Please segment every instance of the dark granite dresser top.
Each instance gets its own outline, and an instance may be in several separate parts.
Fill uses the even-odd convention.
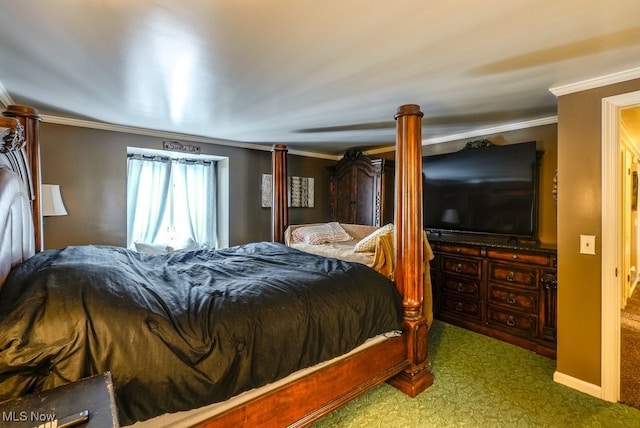
[[[432,232],[428,232],[427,236],[430,243],[435,243],[439,242],[451,244],[470,245],[475,245],[496,248],[525,251],[538,251],[543,252],[556,251],[556,245],[544,244],[530,239],[526,239],[504,236],[490,236],[478,234],[448,233]]]

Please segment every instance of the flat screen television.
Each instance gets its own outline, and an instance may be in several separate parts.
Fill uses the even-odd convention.
[[[538,204],[538,155],[535,142],[530,142],[506,145],[483,145],[478,148],[466,148],[457,152],[423,157],[423,215],[424,227],[430,231],[439,232],[457,232],[501,235],[518,240],[522,238],[537,240]]]

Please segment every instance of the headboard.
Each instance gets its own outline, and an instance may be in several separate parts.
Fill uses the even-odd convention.
[[[3,208],[0,218],[0,271],[0,289],[3,284],[11,268],[33,255],[36,249],[32,206],[37,194],[35,182],[31,173],[31,163],[27,154],[27,144],[25,128],[21,121],[14,117],[2,117],[0,123],[0,204]]]

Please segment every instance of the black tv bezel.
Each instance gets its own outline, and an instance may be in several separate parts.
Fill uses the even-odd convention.
[[[423,227],[429,234],[446,235],[451,235],[457,237],[469,236],[475,238],[483,238],[504,240],[509,243],[539,244],[539,217],[540,169],[542,157],[545,152],[536,149],[536,158],[532,170],[532,200],[531,207],[532,211],[531,220],[532,223],[531,234],[514,234],[486,231],[481,231],[441,227],[429,227],[424,220],[424,211],[423,214]],[[499,146],[493,144],[486,140],[468,142],[464,148],[456,152],[445,153],[437,156],[460,153],[458,152],[474,150],[482,150],[488,147],[494,147]],[[525,141],[517,144],[536,144],[536,141]],[[425,167],[425,158],[432,155],[425,155],[423,158],[423,171]],[[423,201],[423,211],[425,209]],[[423,194],[424,199],[427,196]]]

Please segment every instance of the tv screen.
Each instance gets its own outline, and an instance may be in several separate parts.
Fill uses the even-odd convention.
[[[466,148],[457,152],[423,157],[423,206],[424,228],[434,231],[449,231],[505,235],[516,238],[521,237],[537,239],[537,154],[535,141],[501,146],[495,145],[478,148]]]

